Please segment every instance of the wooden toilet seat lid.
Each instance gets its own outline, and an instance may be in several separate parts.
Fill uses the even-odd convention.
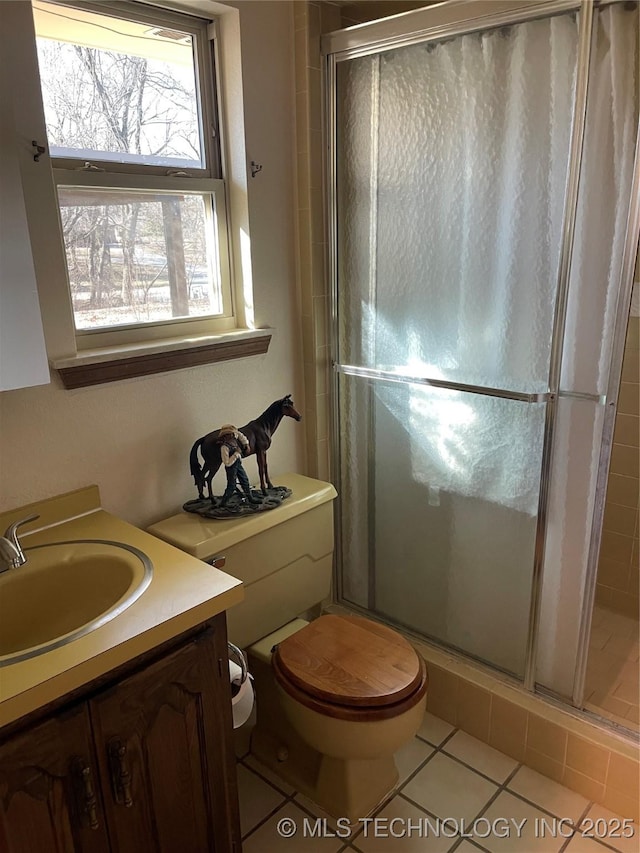
[[[354,616],[340,616],[328,614],[320,617],[279,644],[274,653],[276,677],[284,678],[308,695],[324,702],[350,707],[380,708],[398,703],[415,693],[424,681],[424,664],[408,641],[394,630],[365,618]]]

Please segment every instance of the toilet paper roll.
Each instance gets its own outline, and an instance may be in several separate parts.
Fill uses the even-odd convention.
[[[242,672],[241,667],[229,659],[229,670],[232,693],[232,706],[233,728],[240,728],[248,719],[254,706],[254,693],[251,674],[247,676],[242,682]]]

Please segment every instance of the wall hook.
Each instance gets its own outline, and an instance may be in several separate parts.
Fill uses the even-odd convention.
[[[259,164],[252,160],[251,163],[251,176],[254,178],[261,171],[263,167],[262,164]]]
[[[39,162],[40,156],[46,151],[46,147],[38,144],[37,140],[32,140],[32,146],[34,149],[34,154],[33,158],[35,162]]]

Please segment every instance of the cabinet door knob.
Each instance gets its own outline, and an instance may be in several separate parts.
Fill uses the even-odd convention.
[[[98,830],[100,825],[98,820],[97,807],[97,800],[91,767],[81,758],[76,758],[74,764],[75,773],[81,790],[81,805],[80,812],[87,820],[91,830]]]
[[[129,808],[133,806],[133,801],[131,787],[131,775],[128,767],[127,754],[127,748],[121,741],[116,739],[109,743],[109,752],[113,792],[114,798],[117,803]]]

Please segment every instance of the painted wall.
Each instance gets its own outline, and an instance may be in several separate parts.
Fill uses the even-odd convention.
[[[255,159],[265,167],[256,179],[249,179],[249,207],[256,324],[276,329],[267,355],[71,391],[64,390],[55,376],[50,385],[0,393],[0,511],[93,483],[100,487],[104,507],[138,525],[146,525],[178,510],[184,501],[196,495],[187,462],[193,440],[228,420],[240,424],[258,415],[274,400],[291,392],[298,408],[303,409],[303,377],[295,259],[294,206],[294,151],[293,4],[286,2],[236,2],[240,9],[247,160]],[[286,471],[304,471],[304,436],[302,427],[288,418],[280,427],[268,459],[272,478]],[[255,456],[245,466],[252,482],[258,478]],[[224,472],[214,480],[214,492],[224,490]]]

